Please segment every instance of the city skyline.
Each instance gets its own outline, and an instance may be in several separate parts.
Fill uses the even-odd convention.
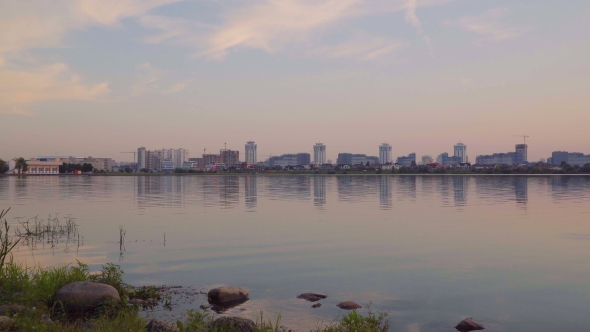
[[[542,0],[521,4],[506,0],[483,2],[456,0],[411,1],[407,0],[317,0],[196,2],[176,0],[119,0],[116,7],[109,2],[93,0],[59,2],[40,0],[34,2],[10,1],[0,2],[0,125],[2,159],[43,155],[109,156],[119,160],[131,160],[132,156],[118,154],[140,146],[161,147],[183,146],[194,153],[205,148],[218,152],[225,142],[240,150],[244,141],[253,140],[259,144],[259,156],[299,151],[321,141],[328,146],[326,159],[336,160],[338,152],[351,151],[375,155],[374,146],[386,141],[393,146],[393,157],[414,153],[437,156],[459,140],[469,145],[470,157],[510,150],[528,134],[529,160],[547,158],[554,150],[585,151],[590,135],[584,125],[590,122],[587,63],[590,53],[588,3]]]

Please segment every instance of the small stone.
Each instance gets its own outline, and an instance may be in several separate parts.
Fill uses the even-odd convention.
[[[320,300],[323,299],[327,298],[327,296],[323,294],[311,293],[305,293],[298,296],[297,297],[297,298],[306,300],[311,302],[315,302]]]
[[[6,316],[0,316],[0,327],[3,328],[10,326],[13,322],[14,321],[10,318]]]
[[[362,306],[355,302],[351,301],[345,301],[338,304],[336,305],[340,308],[346,310],[352,310],[362,308]]]
[[[25,310],[25,307],[21,305],[15,304],[6,304],[8,305],[4,305],[0,306],[0,316],[5,316],[11,314],[20,313]]]
[[[131,299],[127,302],[132,305],[142,306],[140,305],[145,305],[147,302],[145,300],[139,299]]]
[[[146,326],[146,328],[147,332],[173,332],[178,331],[176,328],[170,325],[163,321],[155,319],[152,319]]]
[[[255,323],[251,320],[243,318],[235,317],[220,317],[214,321],[209,324],[209,329],[215,331],[225,331],[227,330],[239,332],[253,332],[257,329]]]
[[[245,302],[249,300],[249,291],[245,289],[240,287],[228,286],[224,286],[213,289],[208,292],[208,299],[209,303],[214,304],[225,307],[235,306]]]
[[[211,308],[211,305],[207,305],[204,304],[200,305],[200,307],[202,310],[206,310]]]
[[[313,308],[317,308],[321,307],[322,304],[320,303],[316,303],[311,306]]]
[[[476,322],[471,318],[466,318],[463,320],[455,327],[458,331],[465,332],[477,330],[484,330],[484,327],[480,324]]]

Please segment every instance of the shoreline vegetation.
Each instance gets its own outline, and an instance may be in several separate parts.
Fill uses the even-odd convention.
[[[32,224],[19,222],[24,231],[17,229],[11,236],[10,225],[6,218],[10,209],[0,211],[0,331],[37,331],[60,332],[89,331],[105,332],[126,331],[171,332],[282,332],[296,331],[281,325],[281,316],[271,319],[266,318],[263,312],[252,319],[224,316],[217,316],[211,311],[224,305],[235,306],[234,296],[242,296],[239,305],[249,299],[249,291],[236,287],[222,287],[210,290],[207,296],[212,306],[201,306],[199,310],[187,310],[184,321],[166,322],[141,316],[142,310],[161,306],[172,311],[171,289],[183,288],[179,286],[147,286],[133,287],[123,282],[124,273],[118,265],[106,263],[100,271],[91,272],[87,265],[79,261],[70,265],[44,268],[37,266],[30,267],[14,261],[11,250],[22,241],[27,242],[27,236],[43,237],[69,236],[70,232],[77,236],[77,226],[68,220],[63,228],[56,219],[48,220],[46,225],[40,222]],[[316,328],[312,332],[384,332],[389,330],[388,314],[369,311],[367,315],[362,315],[353,309],[361,307],[352,302],[343,302],[338,305],[355,304],[349,312],[333,322]],[[314,302],[320,300],[322,295],[316,295],[320,297],[307,300]],[[231,289],[236,289],[240,292],[232,294]],[[321,306],[316,303],[313,308]]]

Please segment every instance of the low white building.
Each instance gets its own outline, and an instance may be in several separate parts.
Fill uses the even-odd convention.
[[[59,167],[63,163],[60,161],[44,161],[33,158],[34,159],[27,160],[27,171],[21,171],[21,174],[40,175],[59,175]],[[18,169],[15,168],[15,163],[12,159],[9,163],[9,170],[6,174],[18,174]]]
[[[386,164],[382,164],[381,166],[381,170],[385,171],[398,170],[402,167],[402,165],[398,163],[388,163]]]

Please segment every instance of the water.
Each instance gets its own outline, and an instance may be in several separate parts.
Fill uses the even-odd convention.
[[[372,309],[390,313],[393,331],[446,331],[465,317],[472,316],[493,331],[568,331],[588,329],[590,294],[590,177],[574,176],[177,176],[140,177],[8,177],[0,178],[0,208],[12,207],[10,217],[60,215],[72,215],[80,226],[81,241],[33,250],[25,246],[18,246],[16,258],[27,263],[48,266],[81,260],[96,269],[106,262],[119,263],[125,271],[125,280],[134,285],[155,284],[192,286],[198,289],[223,284],[243,286],[251,291],[251,301],[229,313],[253,318],[258,310],[264,310],[270,318],[280,312],[284,325],[304,330],[334,319],[343,313],[335,306],[339,301],[352,300],[365,305],[372,302]],[[295,296],[304,292],[321,292],[329,296],[317,310]],[[207,300],[201,295],[177,309],[197,308]],[[118,242],[120,224],[126,232],[125,251],[121,253]]]

